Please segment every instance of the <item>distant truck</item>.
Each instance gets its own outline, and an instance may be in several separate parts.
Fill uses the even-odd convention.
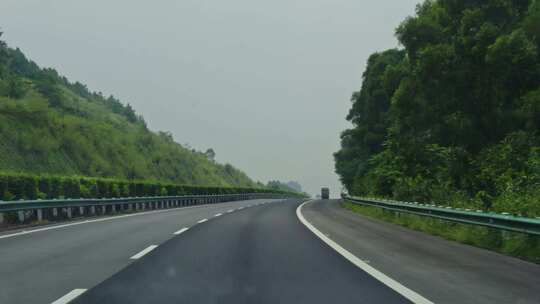
[[[321,189],[321,198],[324,199],[329,199],[329,188],[325,187],[324,187],[322,188]]]

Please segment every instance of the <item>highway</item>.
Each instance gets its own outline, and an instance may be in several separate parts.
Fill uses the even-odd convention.
[[[253,200],[171,209],[159,210],[125,216],[101,218],[94,222],[77,221],[75,225],[46,230],[25,234],[6,232],[0,235],[0,303],[18,304],[51,303],[74,289],[82,288],[87,289],[97,284],[129,265],[134,261],[131,257],[149,246],[162,244],[174,237],[174,233],[185,227],[194,226],[199,219],[210,218],[219,213],[226,214],[228,211],[273,200]]]
[[[540,266],[366,218],[340,208],[337,200],[311,201],[303,204],[301,200],[254,200],[147,212],[126,216],[104,218],[88,222],[81,221],[32,233],[5,233],[0,236],[0,303],[326,303],[539,303]]]
[[[540,303],[540,266],[534,264],[479,248],[445,240],[441,238],[365,217],[342,208],[338,199],[329,201],[315,201],[306,205],[303,211],[304,217],[326,235],[344,247],[353,254],[385,274],[422,295],[435,303],[458,303],[462,304],[515,303],[526,304]]]

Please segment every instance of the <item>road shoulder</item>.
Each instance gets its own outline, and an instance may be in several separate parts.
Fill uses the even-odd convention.
[[[368,218],[341,208],[338,200],[324,201],[320,200],[306,204],[302,211],[304,217],[321,232],[359,258],[385,274],[436,303],[511,303],[540,303],[540,295],[537,291],[537,286],[540,286],[540,266],[485,250],[453,242],[395,225]]]

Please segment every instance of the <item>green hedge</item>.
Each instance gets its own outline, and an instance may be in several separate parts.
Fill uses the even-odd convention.
[[[248,193],[280,193],[285,194],[285,192],[261,188],[217,187],[185,185],[180,185],[156,182],[142,181],[132,181],[108,178],[44,176],[25,174],[0,173],[0,200],[5,201],[24,199],[24,200],[66,198],[103,198],[126,197],[194,195],[217,194]],[[300,196],[300,194],[292,193],[286,193],[292,196]]]

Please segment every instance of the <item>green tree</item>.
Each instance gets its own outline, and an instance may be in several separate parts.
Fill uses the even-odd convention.
[[[429,0],[417,6],[416,15],[408,18],[397,28],[396,35],[403,48],[375,54],[369,58],[360,92],[353,93],[353,102],[348,118],[353,124],[353,128],[341,134],[341,150],[335,153],[336,171],[345,187],[353,194],[368,193],[410,199],[422,199],[461,200],[465,197],[488,208],[504,205],[505,198],[516,197],[519,192],[525,197],[535,197],[531,189],[538,189],[537,179],[540,175],[534,159],[539,147],[538,132],[540,125],[540,50],[540,1],[534,0],[463,1],[447,0]]]

